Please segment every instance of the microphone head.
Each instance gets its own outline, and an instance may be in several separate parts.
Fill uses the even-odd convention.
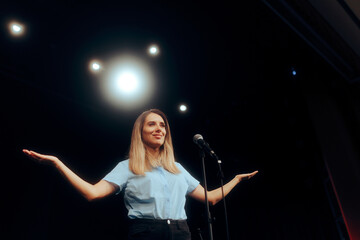
[[[203,140],[203,139],[202,135],[198,134],[194,135],[193,139],[194,143],[198,143],[198,140]]]

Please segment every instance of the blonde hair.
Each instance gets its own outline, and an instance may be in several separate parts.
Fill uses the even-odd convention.
[[[132,133],[131,142],[129,153],[129,167],[131,171],[135,174],[140,175],[145,175],[145,171],[149,171],[156,166],[160,165],[169,172],[176,174],[180,172],[175,163],[174,151],[172,141],[169,124],[165,114],[161,111],[157,109],[150,109],[150,110],[143,112],[136,120],[134,124]],[[164,121],[166,133],[164,143],[160,148],[159,159],[156,159],[148,153],[143,142],[142,137],[142,132],[144,124],[146,118],[150,113],[154,113],[160,115]]]

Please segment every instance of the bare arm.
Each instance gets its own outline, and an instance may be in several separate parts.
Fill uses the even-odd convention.
[[[239,183],[243,180],[252,178],[254,175],[258,173],[258,171],[253,171],[255,172],[245,174],[241,174],[237,175],[230,181],[223,186],[224,192],[224,196],[227,196],[230,191]],[[207,192],[207,194],[208,200],[211,205],[214,205],[220,201],[223,197],[221,187],[218,188],[214,190],[210,191]],[[205,202],[205,190],[201,185],[197,185],[199,186],[192,192],[188,195],[200,201]]]
[[[92,200],[103,198],[114,193],[117,189],[117,186],[104,180],[100,180],[98,183],[94,184],[89,183],[84,180],[77,175],[71,170],[61,161],[57,157],[49,155],[46,155],[23,149],[23,152],[28,156],[36,160],[41,163],[47,164],[55,167],[66,180],[86,199],[89,201],[94,201]]]

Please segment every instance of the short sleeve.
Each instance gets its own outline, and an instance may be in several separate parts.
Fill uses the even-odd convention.
[[[184,177],[188,185],[187,193],[185,194],[188,194],[194,190],[199,185],[199,181],[194,178],[180,163],[176,163],[176,164],[179,169],[181,173]]]
[[[126,160],[118,163],[113,170],[108,173],[108,174],[102,179],[115,184],[119,186],[119,191],[118,190],[117,195],[118,193],[123,190],[123,189],[126,185],[128,179],[131,173],[129,169],[129,162],[130,161]]]

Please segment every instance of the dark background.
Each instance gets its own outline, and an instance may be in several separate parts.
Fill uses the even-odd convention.
[[[95,184],[121,160],[126,159],[133,123],[139,113],[150,108],[160,108],[169,118],[177,161],[202,182],[201,164],[197,149],[191,138],[198,133],[202,134],[223,161],[223,171],[228,182],[235,174],[259,170],[257,177],[239,184],[227,198],[230,239],[341,239],[336,223],[339,207],[329,183],[329,177],[308,108],[307,91],[320,85],[338,102],[343,115],[351,119],[347,105],[349,96],[356,96],[357,89],[350,85],[315,51],[261,1],[242,1],[241,6],[231,2],[212,3],[206,2],[95,1],[91,2],[53,1],[12,1],[1,6],[1,122],[2,218],[4,222],[2,226],[9,239],[126,239],[126,213],[121,195],[89,203],[76,193],[53,168],[35,163],[24,156],[21,150],[25,148],[57,156],[80,176]],[[149,101],[137,108],[124,110],[110,106],[99,92],[98,78],[88,71],[88,64],[92,57],[103,59],[128,51],[144,59],[155,73],[155,91]],[[194,239],[199,239],[198,228],[206,238],[205,205],[190,199],[186,205],[189,225]],[[225,239],[225,225],[222,201],[211,209],[214,219],[213,230],[215,239]],[[7,33],[6,22],[13,17],[27,24],[27,32],[24,38],[13,38]],[[206,157],[208,188],[213,189],[220,186],[216,162]],[[159,43],[161,54],[156,58],[150,58],[145,51],[150,42]],[[189,109],[186,113],[180,113],[177,106],[185,102]],[[295,77],[291,73],[294,68],[298,72]]]

